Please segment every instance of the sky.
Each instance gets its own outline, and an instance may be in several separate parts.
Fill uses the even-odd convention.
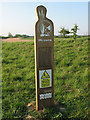
[[[35,24],[37,20],[36,11],[35,13],[35,8],[39,5],[44,5],[47,9],[47,14],[46,16],[53,21],[54,25],[54,33],[55,35],[59,35],[58,31],[59,31],[61,27],[65,27],[65,28],[70,30],[74,25],[75,24],[76,24],[80,27],[79,28],[78,34],[81,35],[87,35],[88,33],[88,3],[87,1],[81,2],[29,2],[26,0],[28,2],[1,2],[0,5],[0,24],[0,35],[7,36],[9,32],[13,35],[17,34],[21,34],[34,35],[35,28]]]

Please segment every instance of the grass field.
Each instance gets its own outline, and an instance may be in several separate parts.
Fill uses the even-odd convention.
[[[88,114],[88,93],[89,95],[88,86],[88,69],[87,65],[88,55],[88,39],[87,37],[77,38],[76,42],[70,38],[55,38],[54,51],[54,69],[55,67],[54,74],[54,99],[61,105],[65,106],[66,110],[63,112],[57,110],[53,107],[47,108],[45,109],[44,113],[40,113],[30,110],[30,114],[35,116],[37,118],[50,119],[75,118],[85,119],[87,120]],[[35,70],[34,49],[34,42],[32,41],[30,42],[23,42],[7,43],[3,42],[2,45],[2,75],[2,93],[3,91],[2,100],[2,118],[10,119],[17,118],[24,118],[27,116],[26,109],[27,104],[33,101],[35,101]]]

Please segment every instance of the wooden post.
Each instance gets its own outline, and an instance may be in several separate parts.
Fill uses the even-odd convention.
[[[47,11],[45,7],[43,6],[38,6],[36,9],[37,17],[38,15],[38,20],[35,25],[35,75],[36,91],[36,110],[38,110],[42,109],[46,107],[52,106],[54,103],[54,29],[53,22],[46,17],[46,13]]]

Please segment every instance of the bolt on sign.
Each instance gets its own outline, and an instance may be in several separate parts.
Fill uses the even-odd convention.
[[[36,110],[38,110],[42,109],[46,107],[52,106],[54,103],[54,29],[53,22],[46,17],[47,10],[46,9],[44,6],[39,6],[36,8],[36,12],[37,14],[38,20],[35,25],[35,75],[36,91]]]

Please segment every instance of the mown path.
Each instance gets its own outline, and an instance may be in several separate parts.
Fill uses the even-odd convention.
[[[2,39],[2,42],[29,42],[34,40],[26,40],[25,38],[25,40],[21,38],[10,38],[6,39]]]

